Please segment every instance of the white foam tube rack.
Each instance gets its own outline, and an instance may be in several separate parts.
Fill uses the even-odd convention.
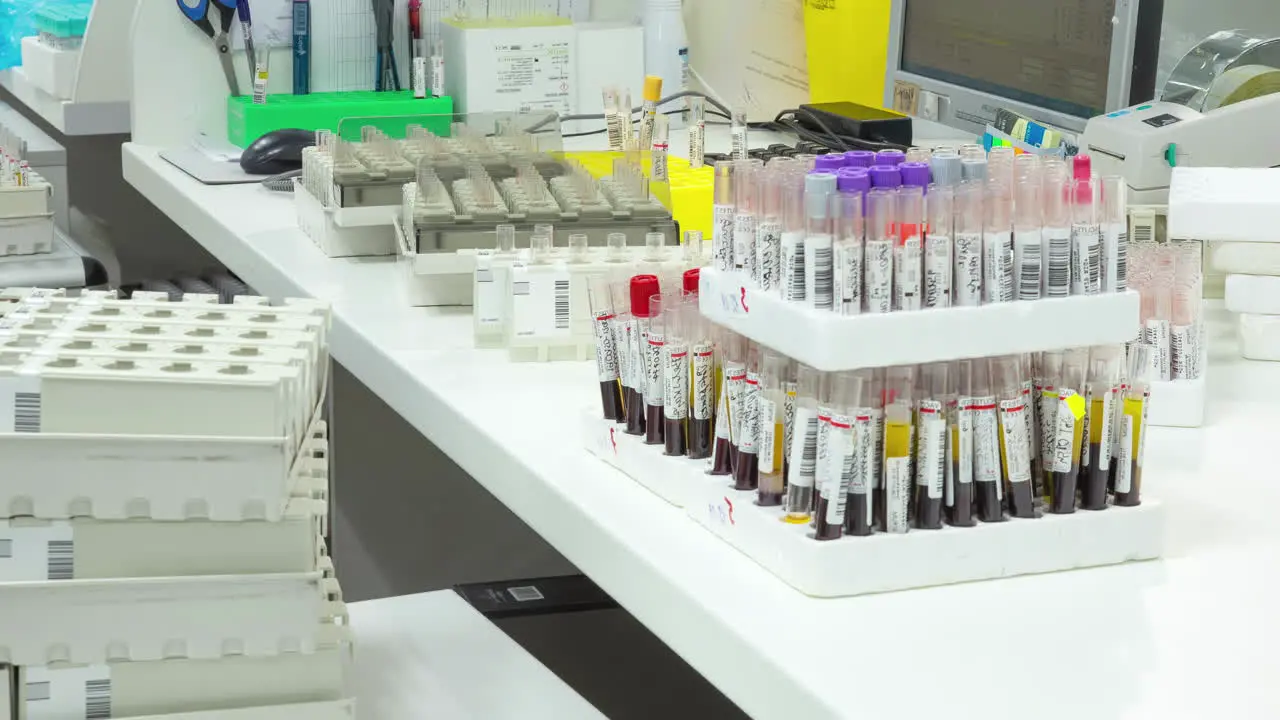
[[[295,179],[293,193],[298,224],[301,230],[329,257],[381,256],[397,254],[396,234],[392,224],[400,211],[400,206],[357,208],[327,207],[306,189],[300,179]]]
[[[0,457],[8,466],[23,469],[0,487],[0,517],[31,515],[50,520],[86,516],[102,519],[281,519],[295,487],[324,451],[309,447],[327,386],[327,308],[312,302],[266,307],[250,302],[212,307],[203,304],[116,300],[98,293],[71,299],[45,292],[6,291],[0,300]],[[180,486],[170,480],[176,475],[186,479]]]
[[[1280,168],[1211,168],[1179,167],[1173,169],[1170,189],[1167,233],[1170,239],[1237,242],[1280,242],[1280,178]]]
[[[69,665],[23,668],[17,687],[17,699],[28,720],[61,717],[97,717],[128,718],[180,712],[194,708],[221,710],[306,703],[329,703],[343,700],[350,646],[321,649],[311,654],[291,653],[268,657],[230,656],[212,660],[171,659],[88,665]]]
[[[810,526],[785,523],[781,507],[762,507],[755,504],[756,492],[734,490],[729,477],[707,475],[705,462],[663,455],[661,446],[645,445],[642,437],[624,434],[618,424],[595,417],[583,421],[584,442],[590,452],[673,504],[684,507],[689,517],[799,591],[815,597],[840,597],[1105,565],[1160,557],[1163,552],[1164,509],[1159,502],[1147,499],[1138,507],[1110,507],[1102,511],[1077,510],[1069,515],[1045,514],[1034,519],[1007,518],[1004,522],[979,524],[968,528],[945,526],[939,530],[912,530],[905,534],[878,533],[869,537],[850,537],[820,542],[813,539]]]
[[[0,184],[0,256],[41,254],[52,252],[54,237],[54,213],[51,205],[52,191],[50,184],[36,172],[28,171],[28,181],[25,185]]]
[[[757,290],[736,273],[703,268],[700,274],[699,302],[702,313],[715,322],[819,370],[832,371],[907,365],[1128,342],[1138,335],[1140,295],[1133,291],[1085,296],[904,312],[842,316],[784,300],[776,294]]]

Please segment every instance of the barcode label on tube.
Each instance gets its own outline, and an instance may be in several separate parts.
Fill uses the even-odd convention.
[[[665,375],[663,361],[665,337],[651,331],[648,336],[644,359],[647,383],[644,392],[645,403],[650,406],[662,406],[664,402],[663,380]]]
[[[712,418],[715,400],[714,395],[714,351],[712,345],[702,342],[694,347],[691,364],[692,380],[692,417],[696,420],[708,420]]]
[[[1132,485],[1131,478],[1133,451],[1134,416],[1126,412],[1121,419],[1118,465],[1116,474],[1115,489],[1116,493],[1126,493],[1131,492]]]
[[[1001,434],[1004,451],[1004,461],[1009,481],[1014,483],[1031,481],[1030,462],[1030,446],[1025,419],[1028,411],[1022,399],[1018,398],[1014,400],[1000,401],[1000,418]]]
[[[783,299],[789,301],[800,302],[805,300],[805,248],[804,233],[792,231],[783,234],[781,243],[782,275],[780,279]]]
[[[615,316],[611,313],[602,313],[595,316],[593,323],[593,334],[595,341],[595,353],[599,382],[617,381],[619,377],[619,370],[617,354],[615,350],[612,322]]]
[[[665,369],[663,392],[664,392],[664,414],[667,419],[676,420],[683,420],[688,417],[689,403],[689,354],[686,344],[667,344],[663,350]]]
[[[1194,334],[1194,326],[1186,325],[1172,325],[1170,329],[1170,379],[1175,380],[1187,380],[1195,378],[1194,360],[1193,355],[1194,344],[1191,339]]]
[[[713,209],[713,229],[712,248],[713,262],[716,269],[722,271],[728,271],[734,268],[734,240],[735,210],[734,206],[717,204]]]
[[[757,231],[755,273],[755,279],[762,290],[767,291],[772,291],[780,286],[779,280],[782,227],[775,221],[764,220],[758,224]]]
[[[908,533],[908,510],[911,486],[910,467],[910,459],[906,457],[885,458],[885,501],[886,531],[892,533]]]
[[[990,396],[972,398],[970,409],[974,412],[973,425],[974,481],[979,482],[999,482],[1000,476],[998,422],[995,398]]]
[[[943,495],[946,455],[946,422],[942,409],[942,403],[935,401],[922,401],[919,408],[920,422],[920,440],[918,449],[917,472],[917,485],[923,488],[930,499],[940,499]]]
[[[892,309],[893,289],[893,266],[891,242],[878,240],[866,242],[865,273],[864,291],[866,299],[866,312],[876,314],[890,313]]]
[[[852,478],[849,460],[852,453],[852,419],[844,415],[833,415],[830,420],[827,441],[829,445],[827,456],[828,469],[826,486],[821,494],[828,500],[826,521],[834,525],[843,523],[846,511],[847,496]]]
[[[1044,237],[1048,252],[1044,276],[1045,283],[1044,296],[1051,298],[1068,297],[1071,291],[1071,239],[1069,230],[1065,228],[1044,228]]]
[[[1077,413],[1075,409],[1083,407],[1084,400],[1073,390],[1059,390],[1055,413],[1053,438],[1051,450],[1051,463],[1048,469],[1053,472],[1070,472],[1076,459],[1076,449],[1077,423],[1083,413]]]
[[[761,388],[759,382],[759,377],[756,373],[748,372],[746,376],[744,393],[742,403],[743,421],[741,425],[742,435],[737,441],[740,451],[750,453],[758,453],[761,424],[760,404]]]
[[[1015,268],[1017,275],[1017,300],[1022,301],[1038,300],[1042,297],[1043,244],[1040,229],[1019,231],[1015,238]]]
[[[818,419],[814,409],[798,406],[795,411],[795,427],[789,452],[790,474],[788,482],[799,487],[813,487],[816,469],[817,451]]]
[[[789,457],[793,434],[796,406],[796,382],[783,382],[784,397],[783,420],[784,431],[783,446],[784,457]]]
[[[815,469],[814,474],[814,489],[820,493],[825,492],[828,480],[829,458],[829,441],[831,410],[819,407],[817,413]]]
[[[953,284],[954,292],[954,304],[958,306],[976,306],[981,304],[983,287],[983,268],[982,235],[974,233],[956,233],[955,238],[955,260]]]
[[[951,238],[943,235],[929,235],[926,242],[923,304],[925,308],[948,307],[951,303],[951,279],[952,275]]]
[[[1152,359],[1152,369],[1156,379],[1163,381],[1170,381],[1171,375],[1170,324],[1168,320],[1148,319],[1143,329],[1143,342],[1154,347],[1154,351],[1151,355]]]
[[[847,242],[836,245],[834,249],[834,299],[836,312],[845,315],[859,315],[862,307],[862,244],[854,242]]]
[[[895,250],[895,299],[897,307],[902,310],[917,310],[921,308],[921,272],[922,252],[919,237],[909,237]]]
[[[984,283],[986,291],[986,302],[991,303],[1008,302],[1012,300],[1014,295],[1013,291],[1011,257],[1005,250],[1011,243],[1009,232],[994,232],[986,234],[983,248],[985,263],[985,271]]]
[[[777,426],[775,422],[777,409],[774,402],[765,398],[762,393],[757,400],[758,430],[759,445],[758,452],[758,458],[759,474],[772,474],[778,472],[781,459],[775,456],[775,439],[777,431]]]
[[[1128,237],[1123,225],[1118,230],[1118,239],[1116,249],[1116,278],[1114,290],[1119,293],[1127,290],[1127,259]]]
[[[816,309],[829,310],[833,308],[833,242],[831,236],[821,235],[815,235],[806,237],[805,244],[805,295],[811,307]]]
[[[735,269],[743,272],[749,277],[754,277],[753,269],[755,265],[757,223],[755,214],[741,213],[735,215],[733,236],[734,240],[733,250],[734,254],[733,260]]]
[[[1072,227],[1074,263],[1072,271],[1072,293],[1076,295],[1093,295],[1099,293],[1100,249],[1099,229],[1097,225],[1081,224]]]

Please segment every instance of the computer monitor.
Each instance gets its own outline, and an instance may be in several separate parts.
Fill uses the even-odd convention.
[[[887,108],[903,109],[904,99],[915,108],[915,114],[961,130],[982,134],[1001,107],[1069,132],[1082,132],[1088,118],[1153,98],[1164,0],[893,0],[885,102]]]

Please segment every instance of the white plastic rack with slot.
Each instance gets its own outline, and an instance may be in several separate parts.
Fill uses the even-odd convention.
[[[253,707],[224,710],[215,710],[136,717],[131,720],[354,720],[356,713],[355,701],[351,699],[327,702]]]

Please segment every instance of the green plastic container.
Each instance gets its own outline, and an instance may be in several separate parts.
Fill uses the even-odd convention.
[[[337,133],[342,120],[359,117],[367,120],[346,123],[342,128],[344,139],[360,140],[360,126],[373,125],[393,137],[404,137],[406,125],[420,125],[439,136],[449,135],[453,109],[452,99],[448,97],[414,99],[412,91],[390,92],[355,91],[348,92],[314,93],[303,95],[282,94],[268,95],[266,104],[254,105],[250,96],[228,97],[227,131],[228,141],[240,147],[245,147],[266,133],[283,128],[297,128],[309,130],[328,129]]]

